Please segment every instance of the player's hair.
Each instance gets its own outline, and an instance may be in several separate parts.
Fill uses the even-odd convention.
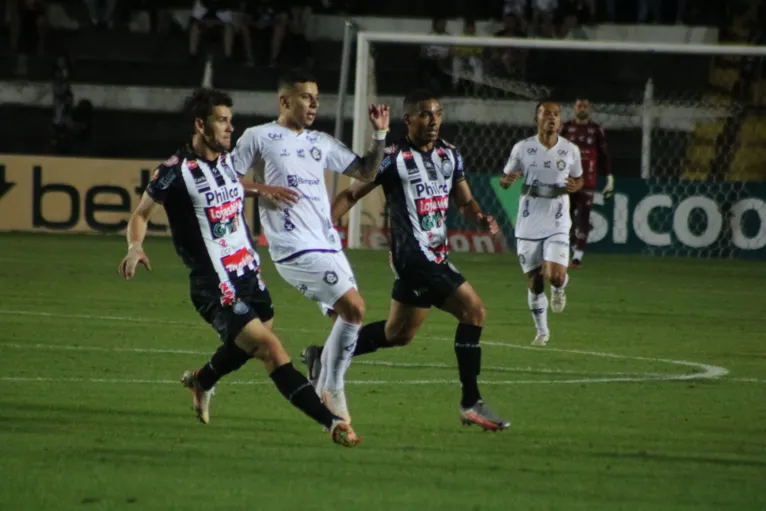
[[[560,106],[560,104],[558,101],[550,99],[545,99],[538,101],[535,107],[533,115],[533,119],[537,122],[537,114],[540,107],[541,106],[546,103],[551,103],[556,104]]]
[[[408,113],[417,108],[417,106],[420,102],[432,99],[439,99],[438,95],[428,89],[422,88],[420,89],[412,90],[405,96],[403,104],[405,113]]]
[[[286,88],[292,89],[298,83],[308,83],[310,82],[317,83],[316,77],[307,70],[302,68],[294,68],[282,73],[279,77],[277,91]]]
[[[208,88],[201,88],[196,90],[184,100],[183,112],[193,126],[196,119],[203,119],[205,122],[213,113],[215,107],[220,106],[233,107],[233,101],[229,94],[220,90]]]

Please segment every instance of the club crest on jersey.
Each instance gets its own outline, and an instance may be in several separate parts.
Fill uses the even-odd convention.
[[[191,170],[198,168],[198,164],[197,164],[196,160],[188,160],[187,163],[188,168]]]
[[[454,167],[451,161],[447,160],[442,163],[441,169],[442,175],[443,175],[445,179],[449,179],[454,171]]]
[[[329,285],[333,285],[337,284],[338,280],[339,280],[337,275],[336,272],[332,271],[328,271],[324,273],[323,281]]]
[[[566,164],[564,160],[558,160],[556,163],[558,170],[562,171],[565,170],[566,166]]]
[[[312,158],[316,161],[320,161],[322,156],[321,150],[320,149],[316,147],[312,147],[310,151],[310,154]]]
[[[238,301],[234,304],[233,308],[233,312],[238,315],[243,315],[248,313],[250,309],[244,302]]]

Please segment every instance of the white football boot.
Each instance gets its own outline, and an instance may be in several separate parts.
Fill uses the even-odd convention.
[[[532,342],[531,345],[536,346],[545,346],[549,342],[550,334],[548,333],[544,333],[538,332],[535,338]]]
[[[181,384],[192,392],[193,398],[193,409],[198,419],[204,424],[208,424],[210,420],[209,410],[211,397],[214,393],[214,387],[206,391],[200,386],[197,376],[197,372],[189,370],[185,372],[181,378]]]
[[[565,289],[559,288],[552,291],[551,296],[550,307],[552,312],[556,313],[560,313],[564,311],[566,305],[567,299]]]

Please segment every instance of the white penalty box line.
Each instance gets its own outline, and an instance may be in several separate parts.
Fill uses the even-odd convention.
[[[488,385],[539,384],[570,384],[700,380],[721,378],[730,372],[724,367],[683,360],[623,355],[603,352],[546,347],[535,347],[496,341],[484,341],[483,345],[515,349],[554,352],[613,359],[633,360],[674,365],[693,369],[697,372],[686,374],[605,372],[591,373],[590,377],[542,380],[485,380],[480,383]],[[210,352],[195,350],[155,348],[129,348],[50,344],[27,344],[0,342],[0,347],[15,349],[91,351],[197,355],[209,355]],[[74,319],[84,319],[151,324],[159,324],[195,327],[204,325],[190,322],[121,316],[53,313],[40,311],[0,309],[0,315],[8,315]],[[59,381],[105,383],[178,383],[174,380],[114,379],[89,378],[51,379],[35,377],[7,377],[0,377],[4,381]],[[486,371],[503,372],[520,372],[534,374],[590,376],[587,372],[527,367],[509,367],[497,366],[482,368]],[[414,380],[348,380],[349,384],[400,384],[405,385],[456,384],[457,380],[440,379]],[[382,361],[356,360],[353,365],[364,365],[409,368],[427,368],[443,369],[455,367],[447,364],[423,363],[409,363]],[[230,381],[226,383],[242,385],[263,384],[268,381]],[[728,378],[727,381],[757,382],[766,381],[753,378]],[[280,328],[286,331],[315,332],[320,329]],[[433,340],[452,340],[444,337],[421,336]]]

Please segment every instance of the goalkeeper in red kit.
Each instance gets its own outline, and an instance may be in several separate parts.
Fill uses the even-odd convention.
[[[596,188],[598,174],[601,173],[607,176],[607,183],[602,192],[606,200],[613,194],[614,180],[611,170],[611,163],[604,132],[600,125],[591,120],[591,106],[588,99],[577,99],[574,106],[575,118],[563,124],[561,128],[561,135],[580,148],[584,182],[581,190],[571,194],[570,211],[572,221],[571,244],[574,248],[571,264],[572,268],[580,268],[590,229],[590,213],[593,205]]]

